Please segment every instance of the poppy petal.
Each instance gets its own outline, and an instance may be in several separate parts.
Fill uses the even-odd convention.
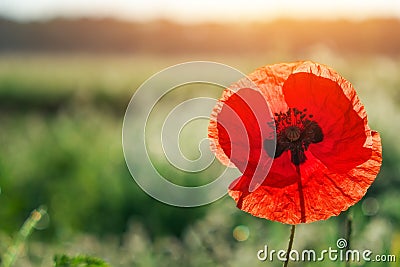
[[[211,116],[211,122],[209,128],[209,138],[213,141],[212,148],[218,159],[226,165],[232,163],[243,173],[245,173],[252,177],[256,178],[258,186],[266,176],[272,163],[272,159],[263,148],[263,136],[275,136],[272,128],[267,126],[274,122],[273,117],[263,96],[259,91],[249,88],[244,88],[235,92],[229,91],[219,103]],[[272,143],[272,154],[276,148]]]
[[[300,203],[301,196],[296,182],[282,188],[269,186],[266,178],[265,182],[252,193],[246,192],[248,178],[245,176],[240,177],[229,190],[229,195],[238,203],[238,207],[244,211],[248,212],[254,216],[289,224],[309,223],[320,220],[325,220],[332,216],[336,216],[356,203],[362,198],[380,170],[380,166],[382,161],[382,149],[379,133],[373,132],[372,154],[370,159],[362,164],[356,167],[346,174],[338,174],[331,171],[320,161],[316,160],[311,154],[309,160],[305,164],[314,165],[308,167],[301,171],[301,175],[303,183],[303,191],[304,205]],[[273,174],[271,178],[277,178]]]
[[[367,138],[366,131],[366,117],[361,117],[360,114],[353,109],[353,103],[347,98],[339,84],[332,80],[324,77],[318,76],[312,73],[299,72],[289,76],[283,87],[283,92],[285,99],[289,106],[295,107],[301,110],[306,109],[308,114],[313,116],[313,120],[317,121],[321,128],[324,136],[323,141],[317,144],[311,144],[309,149],[313,154],[333,171],[343,173],[366,161],[371,156],[371,151],[364,147]]]

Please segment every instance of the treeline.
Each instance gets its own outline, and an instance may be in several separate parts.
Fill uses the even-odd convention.
[[[23,23],[0,19],[0,52],[74,52],[97,53],[155,53],[166,54],[189,53],[224,53],[228,54],[245,53],[256,53],[268,51],[281,51],[296,54],[306,52],[316,46],[321,45],[340,53],[399,55],[400,51],[400,20],[394,19],[373,19],[362,21],[348,21],[344,20],[332,21],[302,20],[278,20],[266,23],[228,24],[216,24],[208,23],[192,25],[179,24],[169,21],[161,20],[144,23],[120,21],[112,19],[56,19],[47,21]]]

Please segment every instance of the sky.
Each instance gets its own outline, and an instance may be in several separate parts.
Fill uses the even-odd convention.
[[[395,17],[400,18],[400,0],[352,0],[318,1],[304,0],[300,1],[276,0],[173,0],[65,0],[0,0],[0,17],[4,17],[22,21],[41,20],[57,17],[110,17],[138,21],[144,21],[161,18],[190,23],[209,21],[266,21],[275,19],[280,17],[336,19],[341,18],[358,20],[373,17]]]

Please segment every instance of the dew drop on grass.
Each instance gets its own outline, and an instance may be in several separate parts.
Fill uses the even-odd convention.
[[[47,228],[49,226],[50,222],[50,218],[47,212],[46,212],[42,214],[39,220],[34,227],[37,230],[43,230]]]

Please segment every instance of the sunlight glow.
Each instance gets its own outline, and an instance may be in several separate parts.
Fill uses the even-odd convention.
[[[194,1],[160,0],[145,1],[141,0],[91,0],[81,1],[75,0],[71,1],[65,0],[56,1],[48,0],[1,0],[0,5],[0,17],[3,16],[19,20],[46,19],[56,17],[110,17],[143,21],[162,18],[185,22],[220,21],[239,21],[271,20],[281,17],[302,18],[312,18],[335,19],[339,18],[352,19],[360,19],[372,17],[400,17],[400,1],[392,0],[374,0],[366,1],[358,0],[348,1],[344,0],[330,1],[314,1],[310,0],[298,1],[284,0],[280,1],[268,0],[238,0],[234,1],[226,0],[214,1],[210,0]]]

